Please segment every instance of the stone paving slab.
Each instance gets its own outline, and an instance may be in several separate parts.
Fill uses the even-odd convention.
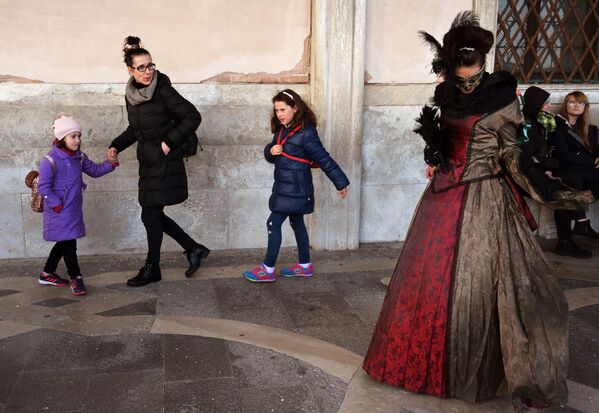
[[[90,291],[86,297],[73,297],[68,288],[38,286],[35,276],[43,260],[5,260],[0,268],[0,412],[35,411],[94,412],[337,412],[460,412],[511,411],[511,403],[500,398],[478,405],[411,394],[373,381],[359,368],[386,291],[379,279],[392,273],[400,248],[399,244],[368,245],[356,251],[336,252],[313,251],[317,274],[312,279],[279,279],[272,285],[254,285],[243,280],[239,274],[259,262],[263,250],[214,251],[196,277],[187,280],[183,274],[184,256],[165,253],[163,264],[164,281],[134,290],[123,283],[144,259],[140,256],[81,257]],[[542,244],[557,271],[570,305],[570,407],[548,409],[547,413],[599,412],[599,396],[599,245],[584,243],[596,253],[592,260],[575,260],[551,255],[552,242]],[[295,252],[286,248],[281,255],[281,264],[293,263]]]

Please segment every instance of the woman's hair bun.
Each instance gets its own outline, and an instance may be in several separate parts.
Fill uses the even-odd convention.
[[[126,50],[141,48],[141,41],[139,37],[133,36],[129,36],[125,38],[124,45],[124,51],[128,51]]]
[[[148,51],[142,47],[140,38],[135,36],[127,36],[124,41],[124,46],[122,51],[124,58],[124,62],[129,68],[133,64],[133,60],[136,56],[145,55],[150,55]]]

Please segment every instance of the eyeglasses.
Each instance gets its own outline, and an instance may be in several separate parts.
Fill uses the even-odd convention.
[[[582,102],[571,100],[567,102],[568,105],[573,106],[579,105],[583,107],[587,106],[585,102]]]
[[[130,67],[133,69],[141,73],[143,73],[147,71],[147,70],[152,71],[154,71],[156,68],[156,64],[152,63],[151,63],[147,65],[143,64],[139,66],[135,67]]]

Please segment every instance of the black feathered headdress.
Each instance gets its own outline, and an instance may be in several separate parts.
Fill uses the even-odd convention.
[[[419,32],[422,39],[430,45],[435,54],[432,64],[432,72],[438,75],[443,75],[447,78],[452,77],[453,71],[458,64],[458,56],[474,50],[484,56],[489,52],[494,42],[494,35],[489,31],[480,27],[478,16],[472,11],[463,11],[456,16],[449,31],[443,36],[443,44],[441,44],[431,35],[423,30]]]

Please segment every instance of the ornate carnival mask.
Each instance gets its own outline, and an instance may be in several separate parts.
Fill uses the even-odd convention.
[[[466,93],[469,93],[477,87],[481,82],[485,72],[485,65],[478,72],[468,77],[464,78],[465,77],[456,76],[456,84],[460,89]]]

